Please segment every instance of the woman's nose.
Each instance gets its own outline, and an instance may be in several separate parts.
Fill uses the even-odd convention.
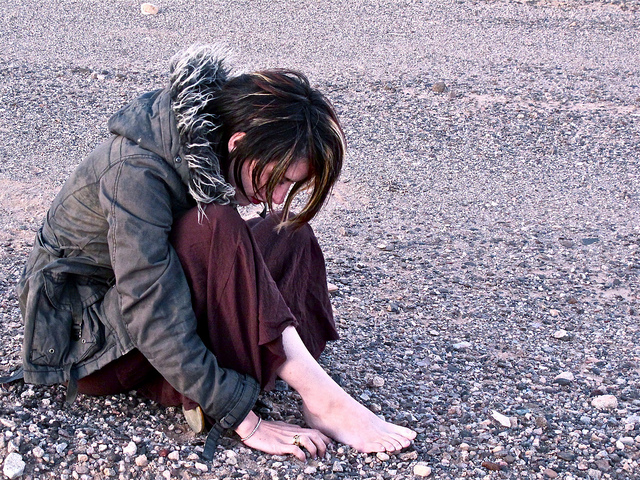
[[[272,200],[274,204],[279,205],[283,203],[284,203],[287,193],[289,189],[289,184],[284,184],[286,185],[278,185],[275,190],[273,194]]]

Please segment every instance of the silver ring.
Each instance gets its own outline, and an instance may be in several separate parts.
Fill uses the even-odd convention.
[[[300,435],[299,434],[295,434],[293,438],[293,445],[300,447],[302,446],[300,439]]]

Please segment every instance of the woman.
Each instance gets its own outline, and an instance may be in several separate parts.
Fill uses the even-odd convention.
[[[105,395],[134,389],[164,405],[183,405],[190,423],[201,430],[200,411],[212,425],[204,456],[211,457],[220,433],[233,428],[246,445],[270,453],[305,457],[303,450],[322,455],[331,437],[363,451],[395,451],[408,446],[415,433],[408,429],[386,423],[361,406],[328,377],[315,360],[328,340],[337,338],[329,305],[322,254],[307,222],[319,211],[340,172],[344,150],[343,134],[331,105],[299,73],[274,71],[229,77],[219,54],[210,46],[197,46],[173,57],[169,88],[143,95],[109,119],[111,137],[80,164],[57,196],[37,237],[18,289],[25,326],[23,356],[24,380],[30,383],[67,383],[68,402],[78,393]],[[308,428],[261,420],[252,412],[260,387],[271,387],[277,374],[302,395]],[[253,203],[284,204],[282,215],[244,223],[233,207]],[[298,216],[289,214],[292,198],[305,188],[310,192]]]

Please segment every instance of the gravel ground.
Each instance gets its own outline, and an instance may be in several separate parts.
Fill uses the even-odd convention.
[[[70,408],[63,405],[64,388],[17,384],[0,389],[0,461],[6,475],[17,458],[25,463],[24,478],[250,479],[353,478],[392,479],[453,478],[637,478],[640,474],[640,277],[640,1],[414,1],[167,2],[156,16],[142,16],[137,1],[79,2],[59,0],[26,6],[19,0],[4,0],[0,8],[0,291],[0,373],[18,367],[22,330],[14,287],[37,229],[54,194],[81,158],[106,136],[106,118],[138,94],[164,84],[169,55],[194,41],[225,41],[243,67],[286,66],[302,69],[334,102],[342,117],[350,146],[347,166],[329,206],[313,223],[326,254],[330,281],[340,288],[332,298],[342,339],[328,347],[321,364],[352,394],[373,411],[420,432],[412,448],[395,455],[365,455],[336,444],[323,460],[304,463],[251,451],[232,438],[225,439],[212,463],[200,463],[203,438],[191,435],[178,409],[163,409],[132,394],[101,398],[80,397]],[[276,390],[262,396],[259,407],[262,417],[301,422],[298,395],[281,382]]]

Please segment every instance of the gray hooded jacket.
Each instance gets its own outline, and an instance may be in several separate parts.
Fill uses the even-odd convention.
[[[210,202],[231,203],[234,191],[221,174],[218,159],[202,132],[220,127],[212,117],[198,113],[198,105],[215,100],[215,94],[227,77],[221,58],[212,47],[200,46],[173,57],[170,87],[143,95],[111,118],[108,126],[114,135],[89,155],[76,169],[55,199],[40,230],[18,288],[21,309],[25,323],[23,362],[25,382],[41,384],[75,382],[136,347],[174,388],[199,404],[207,415],[217,421],[221,428],[232,428],[241,422],[253,406],[260,387],[254,379],[218,365],[215,357],[205,346],[197,334],[189,287],[176,254],[168,240],[174,218],[195,205]]]

